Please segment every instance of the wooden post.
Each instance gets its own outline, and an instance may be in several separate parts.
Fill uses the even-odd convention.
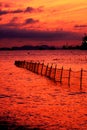
[[[28,70],[30,70],[30,62],[28,62]]]
[[[32,69],[32,60],[30,63],[30,72]]]
[[[29,61],[28,68],[30,71],[30,63]]]
[[[35,73],[37,73],[38,63],[36,61]]]
[[[30,72],[32,69],[32,60],[31,63]]]
[[[24,66],[24,61],[22,61],[22,69]]]
[[[33,68],[33,72],[35,72],[35,63],[34,61]]]
[[[83,73],[83,69],[81,67],[80,79],[80,90],[82,90],[82,79]]]
[[[28,62],[26,62],[26,70],[28,67]]]
[[[33,65],[33,61],[31,64],[31,70],[32,72]]]
[[[39,66],[40,62],[38,62],[37,65],[38,65],[37,68],[37,74],[39,74]]]
[[[19,68],[20,66],[20,60],[19,62]]]
[[[39,62],[37,62],[36,65],[36,72],[38,75],[38,70]]]
[[[31,72],[33,69],[33,63],[32,61],[31,68]]]
[[[43,61],[41,71],[41,75],[43,75],[43,71],[44,63]]]
[[[34,72],[34,65],[35,63],[33,61],[33,65],[32,72]]]
[[[46,69],[45,77],[46,75],[47,77],[47,73],[49,64],[48,62]]]
[[[32,72],[34,72],[34,63],[33,61]]]
[[[62,80],[63,72],[63,68],[62,66],[60,77],[60,82],[62,85]]]
[[[26,68],[26,60],[24,63],[24,68]]]
[[[69,72],[68,83],[69,88],[70,87],[70,83],[71,73],[71,69],[70,67]]]
[[[53,62],[50,68],[49,77],[50,79],[51,77],[51,73],[53,65]]]
[[[55,66],[54,77],[54,81],[56,81],[56,75],[57,63]]]
[[[36,61],[34,64],[34,74],[36,71]]]
[[[21,61],[19,61],[19,68],[21,65]]]
[[[27,63],[26,61],[25,68],[26,70],[27,67]]]
[[[20,67],[20,61],[18,61],[18,67]]]
[[[26,69],[28,70],[28,63],[27,61]]]
[[[29,70],[31,70],[31,60],[30,63]]]
[[[21,66],[21,60],[20,62],[20,68]]]
[[[28,61],[28,71],[29,69],[30,61],[29,63]]]
[[[24,61],[22,61],[22,69],[24,66]]]
[[[21,63],[21,67],[23,68],[23,60]]]

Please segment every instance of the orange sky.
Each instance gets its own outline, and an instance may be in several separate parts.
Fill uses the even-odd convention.
[[[54,32],[58,31],[58,33],[64,32],[64,34],[68,32],[73,33],[71,32],[82,35],[87,32],[87,16],[86,18],[87,12],[87,0],[72,0],[74,1],[66,0],[55,1],[53,0],[38,0],[40,1],[34,0],[21,0],[21,2],[17,0],[14,1],[10,0],[9,1],[8,3],[8,0],[0,0],[0,28],[4,29],[10,29],[27,30],[39,31]],[[75,37],[75,40],[78,40],[78,38],[76,39]],[[61,38],[60,40],[62,40]],[[63,39],[64,41],[64,38]]]

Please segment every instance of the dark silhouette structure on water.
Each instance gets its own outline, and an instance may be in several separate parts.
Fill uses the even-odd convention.
[[[10,50],[56,50],[60,49],[67,50],[72,50],[70,49],[75,50],[75,49],[82,50],[87,50],[87,35],[85,35],[82,39],[81,45],[72,46],[70,45],[63,45],[62,47],[58,47],[45,45],[39,45],[35,46],[31,45],[26,45],[19,47],[15,47],[17,46],[9,48],[5,47],[4,48],[0,48],[0,50],[5,50],[3,51]]]

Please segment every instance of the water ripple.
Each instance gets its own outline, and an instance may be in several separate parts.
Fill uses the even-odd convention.
[[[10,98],[11,96],[3,94],[0,94],[0,98]]]

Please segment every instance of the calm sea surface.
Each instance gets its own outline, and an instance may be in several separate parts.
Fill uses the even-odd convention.
[[[71,67],[73,70],[78,70],[82,68],[87,70],[87,51],[76,50],[72,51],[74,50],[61,50],[49,51],[45,50],[47,51],[1,51],[0,54],[0,60],[2,60],[4,62],[14,62],[16,60],[30,60],[43,62],[44,61],[46,63],[53,63],[58,65],[58,67],[62,67],[63,65],[63,67],[68,69],[69,68]]]
[[[19,68],[14,65],[15,60],[25,60],[29,61],[30,60],[43,62],[43,60],[45,64],[50,63],[57,64],[57,67],[61,68],[62,66],[66,69],[68,69],[71,67],[73,71],[78,71],[82,68],[87,71],[87,51],[74,50],[61,50],[49,51],[45,50],[47,51],[0,51],[0,130],[4,128],[6,129],[4,130],[27,130],[31,129],[50,130],[86,130],[87,128],[87,92],[79,93],[81,92],[73,92],[68,88],[64,88],[59,84],[57,84],[43,76],[38,75],[22,68]]]

